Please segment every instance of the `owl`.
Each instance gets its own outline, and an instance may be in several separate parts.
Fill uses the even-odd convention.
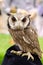
[[[28,60],[29,59],[31,58],[33,61],[34,59],[35,58],[31,55],[34,54],[38,55],[39,58],[41,58],[41,51],[38,39],[38,36],[36,32],[32,26],[31,28],[30,21],[31,23],[30,16],[31,15],[27,15],[20,13],[12,13],[14,14],[10,14],[8,18],[7,23],[8,29],[12,37],[16,44],[17,45],[18,45],[21,51],[16,51],[12,50],[11,53],[15,53],[19,55],[21,54],[23,55],[21,56],[28,56]],[[26,52],[24,53],[22,54],[22,52]]]

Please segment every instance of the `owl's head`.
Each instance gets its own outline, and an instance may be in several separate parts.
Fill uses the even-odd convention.
[[[26,28],[30,25],[30,17],[29,16],[31,15],[27,15],[20,13],[13,13],[15,14],[10,14],[9,18],[8,19],[8,28],[10,28],[14,30],[22,30]]]

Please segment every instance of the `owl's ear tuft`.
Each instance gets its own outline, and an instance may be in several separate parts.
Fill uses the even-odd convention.
[[[31,22],[36,18],[37,14],[36,12],[32,12],[34,13],[30,13],[29,17],[31,21]]]
[[[31,14],[29,14],[28,16],[30,19]]]
[[[7,13],[6,12],[7,16],[11,16],[11,13]]]
[[[31,16],[31,14],[28,14],[27,17],[30,18]]]
[[[33,12],[33,13],[28,14],[28,18],[30,18],[31,23],[35,18],[37,15],[37,14]]]

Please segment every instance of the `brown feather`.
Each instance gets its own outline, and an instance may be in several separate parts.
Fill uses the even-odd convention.
[[[34,53],[37,54],[40,58],[41,56],[41,52],[39,43],[37,34],[33,28],[32,27],[28,27],[27,29],[22,30],[18,30],[16,31],[12,29],[9,29],[9,31],[13,39],[16,43],[17,45],[19,43],[22,48],[21,50],[25,52],[29,52],[28,51],[32,53],[33,55]],[[23,36],[28,40],[29,44],[24,41]]]

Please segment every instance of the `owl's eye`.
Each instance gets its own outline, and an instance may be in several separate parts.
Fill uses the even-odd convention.
[[[12,20],[13,22],[17,20],[16,19],[15,17],[12,17]]]
[[[26,17],[22,19],[22,22],[26,22]]]

